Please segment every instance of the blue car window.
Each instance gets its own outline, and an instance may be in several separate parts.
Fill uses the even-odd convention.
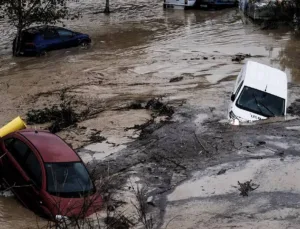
[[[63,29],[57,29],[57,31],[60,37],[64,38],[68,37],[72,37],[73,36],[73,32]]]
[[[49,39],[53,39],[58,38],[58,36],[57,32],[53,29],[46,29],[43,34],[44,38],[44,39],[48,40]]]

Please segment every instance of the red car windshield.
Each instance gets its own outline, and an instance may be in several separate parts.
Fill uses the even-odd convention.
[[[93,184],[85,167],[81,162],[75,162],[70,163],[45,163],[45,166],[47,174],[47,190],[50,194],[63,197],[79,197],[87,195],[85,194],[90,194],[94,192],[94,188]]]

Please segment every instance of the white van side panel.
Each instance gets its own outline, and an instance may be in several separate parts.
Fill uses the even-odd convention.
[[[245,77],[245,73],[246,65],[243,65],[243,66],[236,80],[236,82],[234,88],[233,93],[235,93],[240,84],[240,82],[244,81]]]

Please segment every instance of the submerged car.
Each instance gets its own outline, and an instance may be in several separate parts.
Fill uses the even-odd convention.
[[[184,9],[195,8],[223,8],[235,6],[239,3],[238,2],[237,0],[164,0],[164,8]]]
[[[46,131],[22,130],[8,135],[1,139],[0,144],[1,157],[0,161],[1,175],[5,186],[11,188],[13,192],[23,205],[36,213],[49,218],[54,219],[59,216],[70,217],[85,217],[99,210],[102,203],[102,198],[96,191],[96,189],[84,164],[76,153],[59,137]]]
[[[286,116],[287,100],[287,77],[285,72],[279,70],[266,65],[251,61],[248,61],[243,67],[238,76],[235,85],[231,98],[231,102],[229,106],[228,118],[232,120],[237,120],[241,122],[250,121],[254,121],[271,117],[280,116]]]
[[[42,55],[49,51],[79,46],[87,46],[91,43],[91,39],[89,35],[76,32],[62,28],[54,26],[41,26],[37,27],[33,27],[25,30],[21,33],[20,55]],[[13,52],[16,48],[16,42],[17,38],[15,38],[13,44]]]

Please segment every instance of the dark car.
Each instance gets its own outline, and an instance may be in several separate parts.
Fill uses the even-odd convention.
[[[79,46],[84,46],[84,47],[88,46],[91,42],[89,35],[71,31],[63,28],[52,26],[43,26],[39,27],[34,27],[24,30],[21,34],[20,55],[42,55],[49,51]],[[17,37],[15,38],[13,44],[13,51],[15,50]]]
[[[1,154],[0,165],[3,182],[6,187],[11,187],[14,194],[24,206],[43,216],[54,219],[58,216],[77,217],[85,217],[99,210],[102,203],[102,198],[96,191],[95,187],[85,166],[78,155],[59,137],[46,131],[22,130],[8,135],[0,140],[0,152]]]

